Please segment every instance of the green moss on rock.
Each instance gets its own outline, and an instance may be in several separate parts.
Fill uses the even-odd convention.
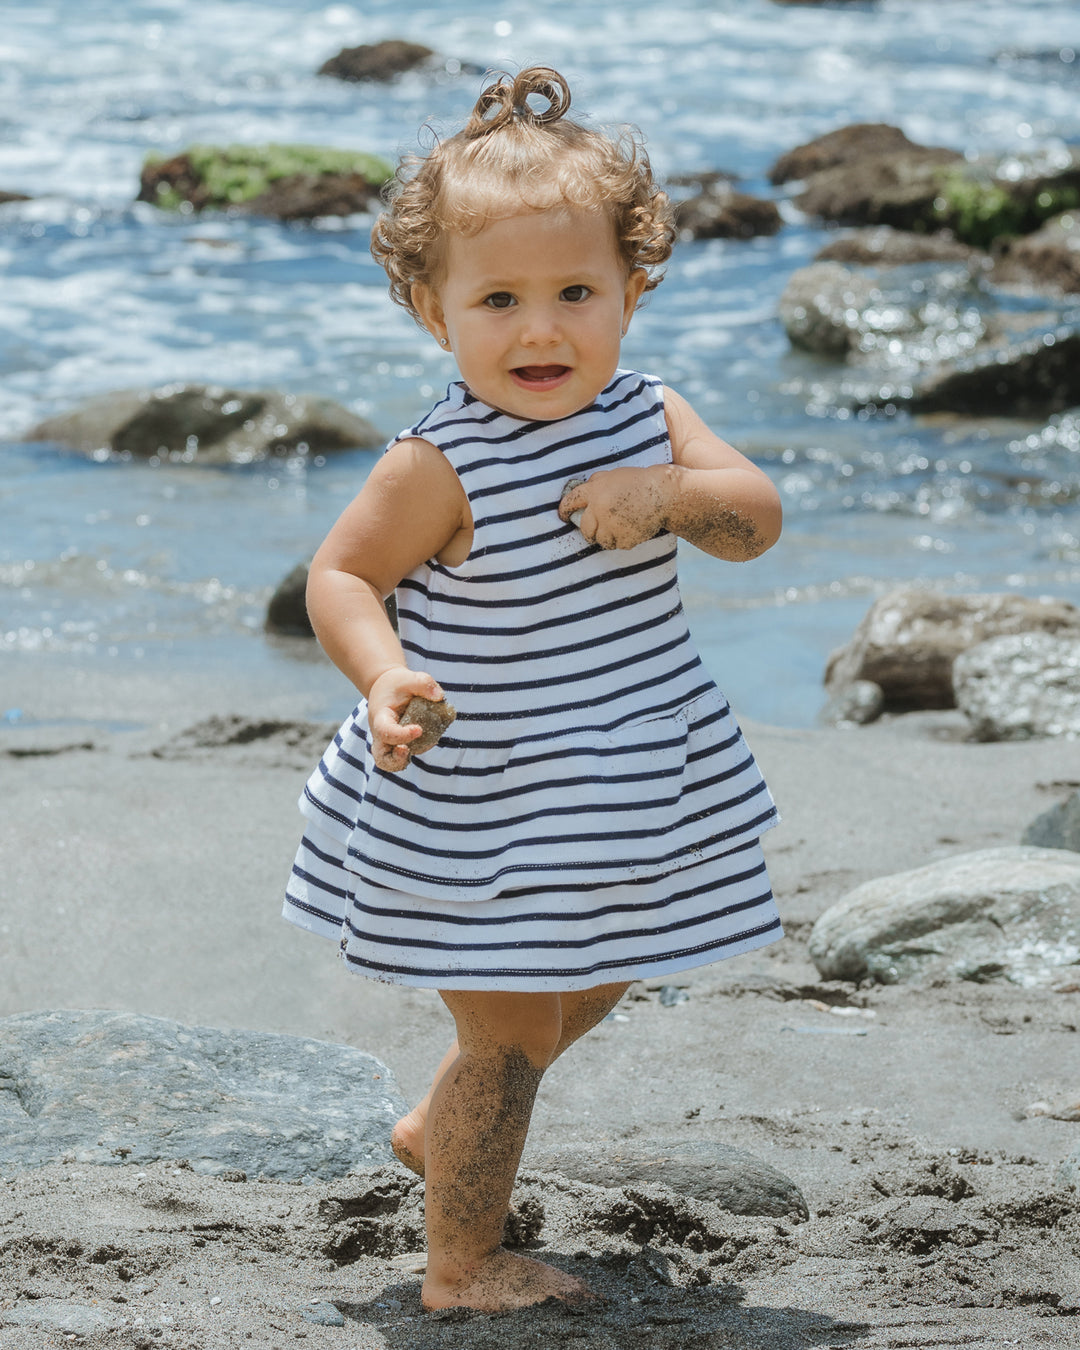
[[[1011,238],[1033,231],[1049,218],[1080,203],[1080,192],[1069,184],[1034,186],[1026,181],[1013,184],[978,175],[963,167],[949,167],[938,171],[939,192],[932,206],[933,219],[939,226],[951,229],[958,239],[981,248],[988,248],[996,239]]]
[[[392,166],[383,159],[364,152],[304,144],[271,144],[267,145],[192,146],[170,159],[148,154],[143,166],[140,198],[168,210],[180,209],[186,201],[198,210],[242,206],[256,200],[286,179],[358,178],[374,192],[392,176]]]

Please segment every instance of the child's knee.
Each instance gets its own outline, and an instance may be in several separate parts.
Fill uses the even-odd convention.
[[[494,993],[477,993],[456,991],[442,994],[457,1024],[459,1043],[465,1053],[498,1054],[523,1053],[530,1063],[542,1072],[554,1057],[563,1031],[561,1002],[558,994]]]

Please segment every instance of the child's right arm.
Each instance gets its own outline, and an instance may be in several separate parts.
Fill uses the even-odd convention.
[[[408,743],[421,734],[418,726],[401,726],[396,718],[414,694],[439,701],[443,693],[430,674],[409,670],[403,649],[386,613],[384,599],[403,577],[434,556],[467,547],[472,528],[470,507],[459,479],[442,454],[428,442],[414,439],[397,442],[376,464],[359,494],[338,519],[312,561],[307,588],[307,610],[320,645],[367,699],[375,762],[386,771],[399,771],[409,760]]]

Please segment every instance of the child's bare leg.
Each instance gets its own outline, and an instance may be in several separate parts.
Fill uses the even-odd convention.
[[[620,983],[599,986],[586,990],[560,993],[562,1028],[559,1042],[552,1056],[553,1063],[569,1046],[602,1020],[621,999],[630,984]],[[424,1133],[432,1096],[443,1076],[459,1054],[456,1037],[435,1073],[432,1084],[424,1098],[395,1125],[391,1139],[393,1151],[400,1161],[419,1176],[424,1176]]]
[[[428,1264],[421,1297],[425,1309],[460,1306],[495,1312],[530,1305],[552,1296],[572,1300],[589,1297],[587,1285],[554,1267],[501,1249],[503,1228],[539,1082],[560,1041],[562,1017],[558,994],[449,991],[441,993],[457,1022],[459,1053],[443,1074],[432,1095],[427,1126],[425,1207],[428,1238]]]
[[[433,1094],[447,1071],[460,1054],[456,1036],[437,1069],[430,1087],[422,1100],[395,1124],[391,1137],[391,1147],[397,1158],[408,1168],[420,1177],[424,1177],[425,1128]]]

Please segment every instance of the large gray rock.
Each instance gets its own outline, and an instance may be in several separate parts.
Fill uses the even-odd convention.
[[[48,419],[24,434],[27,441],[53,441],[85,453],[108,452],[135,458],[159,458],[179,463],[221,464],[247,463],[273,456],[375,447],[384,439],[370,423],[327,397],[180,384],[147,391],[122,391],[100,396],[68,412]]]
[[[84,1163],[152,1162],[158,1159],[186,1159],[196,1171],[213,1175],[235,1170],[282,1180],[331,1179],[345,1175],[354,1165],[391,1162],[389,1135],[394,1122],[407,1108],[388,1069],[374,1057],[351,1047],[277,1034],[186,1026],[170,1020],[114,1011],[51,1011],[16,1015],[0,1021],[0,1170],[36,1167],[69,1155]]]
[[[745,1150],[705,1140],[689,1140],[668,1145],[624,1142],[566,1146],[561,1149],[527,1154],[524,1165],[539,1172],[557,1171],[570,1179],[612,1188],[652,1184],[664,1187],[679,1195],[713,1203],[735,1214],[808,1217],[807,1203],[795,1183],[779,1171]]]
[[[870,607],[848,644],[830,654],[824,681],[831,695],[862,679],[881,686],[888,710],[948,708],[956,705],[952,668],[959,654],[992,637],[1038,631],[1080,637],[1080,609],[1067,602],[1009,594],[948,595],[918,587],[902,587],[885,594]]]
[[[939,861],[914,870],[878,878],[856,888],[819,917],[810,936],[809,953],[823,979],[859,980],[869,976],[882,983],[925,982],[935,979],[1006,980],[1027,987],[1047,985],[1061,976],[1063,968],[1080,965],[1080,857],[1065,851],[1013,846],[992,848]]]
[[[1080,852],[1080,791],[1076,791],[1068,798],[1036,817],[1025,830],[1021,842],[1027,845],[1046,848],[1063,849]]]
[[[896,262],[887,262],[879,269],[846,266],[838,261],[817,261],[793,273],[780,297],[780,319],[793,346],[857,362],[862,366],[891,374],[896,363],[896,348],[909,352],[911,372],[917,371],[919,355],[924,349],[965,352],[986,337],[987,321],[972,300],[971,286],[974,273],[982,267],[975,253],[972,260],[926,261],[901,268]]]
[[[1053,736],[1080,737],[1080,635],[1071,636],[1041,632],[1024,632],[986,640],[957,657],[952,671],[956,702],[969,720],[972,736],[983,741],[1014,740]]]
[[[843,357],[858,344],[864,316],[880,293],[872,276],[855,271],[837,262],[817,262],[793,272],[786,285],[779,302],[780,319],[792,344],[804,349],[824,354]]]

